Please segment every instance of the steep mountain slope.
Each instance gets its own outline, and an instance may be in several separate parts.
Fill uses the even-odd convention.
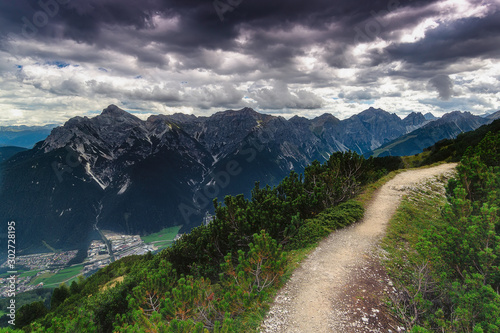
[[[485,135],[489,132],[496,133],[500,132],[500,119],[496,119],[492,123],[484,125],[473,131],[459,134],[455,139],[444,139],[438,142],[434,145],[425,149],[422,155],[423,159],[420,161],[420,165],[427,165],[435,163],[439,161],[457,162],[460,161],[467,149],[478,145],[480,141],[484,139]]]
[[[4,147],[0,147],[0,163],[8,159],[14,155],[20,152],[27,150],[26,148],[11,146],[6,146]]]
[[[436,117],[430,112],[429,112],[425,114],[424,117],[427,120],[434,120],[438,118]]]
[[[424,126],[431,121],[427,119],[426,120],[425,116],[421,113],[411,112],[407,117],[403,119],[403,123],[406,127],[406,132],[410,132],[423,126]]]
[[[500,118],[500,111],[499,111],[492,113],[486,116],[485,118],[492,120],[495,120]]]
[[[431,122],[418,129],[382,146],[372,152],[364,154],[367,156],[401,156],[414,155],[420,153],[426,148],[431,146],[442,139],[446,139],[455,138],[458,134],[474,130],[483,125],[492,121],[488,119],[473,115],[468,112],[463,112],[455,111],[444,115],[442,118]]]
[[[407,124],[396,115],[387,112],[380,109],[369,108],[369,109],[342,121],[336,122],[331,120],[324,123],[322,133],[320,134],[323,139],[330,144],[337,147],[337,150],[345,150],[349,149],[355,151],[360,154],[374,149],[387,142],[399,137],[404,134],[408,133]],[[414,127],[418,126],[416,121],[412,126]],[[422,119],[422,124],[426,121]]]

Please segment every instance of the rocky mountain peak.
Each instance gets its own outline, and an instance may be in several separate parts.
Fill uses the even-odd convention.
[[[110,105],[102,111],[101,115],[110,115],[114,116],[119,115],[124,115],[125,113],[129,114],[127,112],[121,109],[115,105],[113,104]]]
[[[260,113],[248,107],[238,110],[230,110],[218,112],[207,118],[210,119],[218,119],[226,117],[232,117],[236,119],[247,120],[252,120],[259,121],[268,120],[275,117]]]
[[[375,121],[376,122],[399,122],[402,120],[394,113],[390,113],[382,109],[371,107],[358,114],[351,117],[352,118],[356,118],[360,120],[365,123],[366,122],[370,123]]]
[[[304,117],[303,117],[296,115],[289,119],[289,123],[290,122],[294,124],[301,125],[308,125],[310,124],[310,120]]]
[[[412,112],[403,119],[403,123],[407,126],[417,126],[425,122],[426,120],[423,114],[419,112]]]
[[[98,119],[104,118],[108,118],[113,121],[118,122],[131,121],[137,123],[142,123],[142,120],[141,120],[137,117],[127,112],[120,108],[115,105],[112,104],[103,110],[100,116],[96,117]]]
[[[467,111],[461,112],[463,111],[452,111],[442,116],[440,120],[443,121],[448,121],[464,119],[476,117]]]
[[[148,122],[153,122],[157,120],[159,118],[163,119],[167,119],[175,123],[181,124],[186,123],[190,123],[195,121],[199,118],[195,116],[196,115],[181,113],[175,113],[171,115],[153,115],[148,118]]]
[[[426,120],[433,120],[438,118],[436,117],[430,112],[429,112],[424,115],[424,116]]]
[[[474,115],[467,111],[461,112],[463,111],[454,111],[444,115],[440,118],[431,123],[435,126],[440,126],[447,123],[452,123],[459,128],[461,132],[468,131],[474,129],[487,122],[489,120],[478,116]]]
[[[384,110],[379,108],[369,107],[369,108],[361,112],[360,115],[365,114],[387,114],[390,113]]]
[[[320,125],[327,123],[338,123],[340,120],[331,114],[327,113],[325,113],[320,116],[313,119],[313,122],[316,124],[322,124]]]
[[[101,114],[93,118],[83,117],[75,117],[70,119],[62,126],[55,128],[43,143],[42,148],[47,152],[69,145],[75,149],[85,150],[92,146],[97,147],[106,147],[112,150],[119,146],[132,135],[140,137],[145,137],[147,131],[144,126],[145,122],[133,115],[121,109],[115,105],[111,105],[103,110]]]
[[[239,110],[240,113],[251,115],[255,115],[259,113],[257,112],[251,108],[247,107],[242,108],[244,109]]]

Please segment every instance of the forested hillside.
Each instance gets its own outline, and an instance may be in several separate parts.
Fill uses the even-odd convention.
[[[444,207],[440,204],[442,196],[436,194],[432,187],[427,191],[415,195],[404,203],[391,228],[387,248],[393,255],[389,268],[395,278],[399,283],[400,295],[394,299],[394,305],[402,322],[413,332],[500,332],[500,324],[500,221],[498,217],[498,208],[500,204],[500,133],[488,132],[477,146],[467,148],[457,169],[457,176],[448,182]]]
[[[361,204],[350,200],[366,185],[387,172],[383,166],[399,166],[400,160],[396,158],[366,159],[354,153],[333,153],[329,160],[323,164],[316,162],[307,167],[303,175],[293,172],[275,187],[256,185],[248,199],[242,195],[226,197],[223,203],[215,201],[215,219],[207,226],[200,226],[182,237],[171,247],[156,255],[127,257],[114,263],[85,280],[55,289],[52,296],[50,310],[35,302],[18,310],[25,332],[79,332],[83,331],[102,332],[240,332],[255,328],[259,321],[253,318],[264,310],[271,294],[283,281],[283,277],[293,264],[293,260],[302,248],[310,246],[334,230],[352,223],[361,218],[364,212]]]
[[[488,132],[497,133],[500,131],[500,118],[490,124],[482,126],[476,130],[459,134],[455,139],[444,139],[425,149],[423,153],[416,155],[410,161],[416,166],[428,165],[434,163],[442,161],[453,162],[459,162],[467,149],[467,148],[477,146]]]

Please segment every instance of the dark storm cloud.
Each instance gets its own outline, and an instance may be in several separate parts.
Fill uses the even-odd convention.
[[[439,99],[446,101],[450,99],[453,93],[453,83],[449,76],[447,75],[438,75],[433,77],[433,78],[429,80],[429,86],[436,89],[439,95]]]
[[[287,64],[293,56],[301,53],[300,48],[317,43],[333,41],[337,44],[332,50],[329,60],[331,65],[340,67],[347,66],[343,53],[345,46],[355,43],[356,32],[353,27],[369,23],[380,13],[386,13],[389,7],[420,6],[433,1],[386,0],[380,1],[363,0],[326,2],[321,0],[304,1],[300,0],[278,1],[257,0],[253,1],[244,1],[231,12],[226,12],[224,22],[220,22],[212,1],[200,0],[150,0],[146,1],[126,0],[94,0],[84,1],[70,0],[68,4],[57,5],[57,1],[68,2],[68,0],[41,0],[43,4],[54,3],[59,7],[54,16],[49,18],[46,26],[38,29],[36,38],[64,38],[105,48],[118,48],[130,53],[137,53],[139,58],[146,62],[155,61],[155,57],[140,49],[142,43],[154,41],[162,45],[162,51],[181,53],[185,56],[196,56],[199,48],[233,50],[257,56],[271,67],[279,67]],[[42,9],[36,0],[21,0],[19,1],[0,4],[0,28],[3,33],[20,33],[23,27],[23,16],[33,22],[33,16]],[[314,29],[320,33],[314,38],[292,38],[284,41],[281,37],[273,37],[261,32],[281,30],[286,31],[298,26]],[[177,18],[179,22],[178,29],[158,34],[151,33],[155,29],[153,18],[156,14],[164,18]],[[111,28],[118,33],[123,29],[127,29],[127,34],[133,37],[127,42],[138,44],[136,50],[124,41],[116,40],[114,36],[105,36],[102,29]],[[243,50],[234,42],[242,26],[252,32],[252,40]],[[412,22],[410,17],[403,22]]]
[[[390,45],[386,50],[388,61],[397,60],[402,60],[406,62],[431,69],[442,69],[452,63],[461,59],[474,58],[483,58],[500,59],[500,23],[500,11],[496,11],[483,18],[469,18],[461,19],[451,23],[442,25],[432,30],[427,32],[425,38],[415,43],[403,43]]]
[[[292,109],[319,109],[323,104],[323,99],[310,91],[303,90],[299,90],[291,92],[287,85],[283,82],[278,81],[273,84],[273,89],[264,88],[253,91],[250,95],[254,100],[256,100],[259,106],[264,109],[281,109],[285,108]]]
[[[342,92],[340,93],[339,93],[338,97],[346,100],[350,102],[357,101],[363,101],[370,100],[376,97],[371,92],[367,90],[356,90],[358,91],[353,91],[346,94]]]
[[[375,24],[379,25],[379,38],[389,38],[392,32],[402,27],[414,25],[425,16],[435,14],[427,5],[438,0],[417,1],[413,0],[348,0],[329,2],[318,0],[305,1],[301,0],[277,1],[258,0],[244,1],[232,11],[224,14],[224,22],[220,21],[212,1],[200,0],[149,0],[145,1],[127,0],[95,0],[83,1],[71,0],[65,5],[59,5],[57,14],[49,18],[47,25],[39,29],[35,39],[54,41],[68,39],[93,46],[97,50],[111,50],[135,57],[138,66],[146,68],[156,67],[175,70],[208,69],[220,75],[245,75],[259,70],[262,79],[276,79],[291,83],[307,82],[318,83],[327,81],[320,74],[312,72],[306,77],[296,69],[295,59],[316,45],[321,45],[326,50],[321,57],[331,68],[348,68],[356,65],[358,61],[350,52],[357,42],[364,41],[358,37],[358,31],[366,31]],[[19,34],[23,27],[22,16],[32,20],[34,14],[42,9],[36,0],[21,0],[8,5],[0,4],[0,9],[9,9],[0,11],[0,26],[2,31]],[[225,69],[220,61],[202,51],[217,49],[234,52],[257,60],[255,66],[243,63]],[[68,61],[93,63],[101,66],[113,66],[102,52],[65,52]],[[366,65],[376,66],[399,58],[401,50],[388,47],[389,51],[373,51]],[[57,59],[62,50],[56,48],[33,51],[25,50],[24,53],[50,59]],[[154,21],[154,16],[177,21],[174,28],[159,31]],[[381,17],[400,8],[412,8],[403,12],[402,19],[398,16],[382,23]],[[375,82],[377,77],[368,75],[358,78],[359,83]],[[125,75],[141,74],[122,66],[114,66]],[[183,61],[174,64],[169,61],[168,54],[176,56]],[[244,45],[236,42],[242,31],[247,39]],[[64,0],[40,0],[45,4]],[[155,44],[155,48],[150,48],[151,43]]]
[[[371,41],[371,36],[366,39],[359,37],[359,31],[368,30],[373,23],[380,26],[380,37],[404,26],[411,26],[417,24],[423,14],[428,15],[435,12],[429,10],[421,12],[420,8],[435,1],[386,0],[372,1],[367,0],[359,1],[339,1],[329,2],[317,1],[287,1],[285,5],[281,2],[253,1],[244,2],[241,7],[235,10],[233,24],[248,27],[251,32],[252,39],[244,52],[263,60],[263,63],[272,67],[286,65],[293,57],[302,55],[304,51],[315,45],[321,45],[327,49],[323,59],[332,67],[339,68],[347,68],[353,65],[356,61],[349,52],[353,46],[360,42]],[[390,25],[380,25],[379,21],[380,17],[405,6],[415,9],[415,14],[406,14],[406,19],[390,21]],[[289,31],[297,27],[301,27],[312,30],[316,33],[308,35],[301,35],[300,31],[292,35],[285,37],[281,34],[272,35],[269,31]]]
[[[69,79],[64,81],[60,84],[55,87],[52,87],[50,90],[52,93],[60,95],[69,95],[78,96],[82,94],[84,90],[84,88],[80,82],[75,80]]]

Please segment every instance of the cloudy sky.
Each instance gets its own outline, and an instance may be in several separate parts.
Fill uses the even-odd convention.
[[[17,0],[0,2],[0,125],[60,123],[75,115],[95,115],[111,103],[145,118],[150,114],[180,112],[207,115],[218,111],[249,106],[261,112],[289,117],[296,114],[312,118],[328,111],[341,119],[373,106],[404,116],[412,111],[431,112],[438,116],[453,110],[469,111],[478,115],[500,110],[500,0],[180,0]]]

